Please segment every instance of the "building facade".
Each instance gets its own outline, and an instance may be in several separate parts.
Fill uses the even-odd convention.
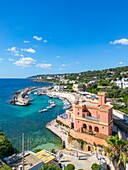
[[[77,92],[84,91],[86,90],[86,88],[85,84],[73,84],[73,85],[72,89]]]
[[[128,88],[128,80],[124,78],[123,78],[120,80],[115,81],[116,85],[120,88],[124,88],[122,89]]]
[[[62,122],[64,124],[69,126],[70,128],[70,135],[75,138],[77,139],[81,139],[86,142],[92,145],[95,143],[96,145],[100,145],[107,146],[106,140],[112,133],[113,119],[112,114],[113,108],[110,106],[106,104],[106,93],[104,92],[100,92],[98,95],[98,102],[96,103],[89,101],[78,101],[73,104],[73,108],[68,111],[67,110],[68,117],[67,115],[67,119],[65,119],[58,117],[58,120]]]

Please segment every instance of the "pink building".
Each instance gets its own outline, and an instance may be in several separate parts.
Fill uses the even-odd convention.
[[[92,145],[94,145],[94,143],[97,145],[103,145],[107,146],[106,140],[111,134],[112,136],[113,117],[112,116],[112,107],[106,104],[106,93],[104,92],[99,92],[98,95],[98,102],[96,103],[89,101],[79,101],[73,104],[73,108],[68,111],[67,114],[67,119],[64,119],[63,116],[56,118],[64,124],[69,126],[70,128],[70,135],[75,138],[80,139],[81,139]]]

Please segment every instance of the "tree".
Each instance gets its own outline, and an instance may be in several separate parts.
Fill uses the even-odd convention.
[[[107,139],[107,142],[109,146],[104,148],[106,149],[106,150],[110,159],[112,162],[116,170],[125,170],[127,158],[128,156],[128,142],[124,140],[120,139],[118,135],[114,136],[111,136],[111,137]]]
[[[92,163],[91,169],[94,170],[101,170],[101,166],[96,163],[94,163],[93,165]]]
[[[3,170],[12,170],[9,166],[5,165],[3,165],[0,169]]]
[[[71,164],[69,164],[66,166],[66,170],[74,170],[75,168],[75,166]]]
[[[0,132],[0,159],[4,159],[2,158],[12,155],[14,153],[14,149],[11,143],[8,139],[4,133]]]

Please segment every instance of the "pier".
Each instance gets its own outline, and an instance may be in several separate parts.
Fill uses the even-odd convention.
[[[34,90],[38,89],[35,87],[28,87],[30,88],[26,88],[19,91],[14,94],[13,99],[14,100],[9,101],[11,105],[12,104],[22,106],[26,106],[30,104],[30,101],[33,100],[29,98],[28,95],[29,94]]]

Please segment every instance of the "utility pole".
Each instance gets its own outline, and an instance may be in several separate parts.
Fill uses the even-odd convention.
[[[30,141],[29,137],[27,142],[28,146],[28,152],[30,149]]]
[[[24,133],[22,133],[22,158],[23,170],[24,170]]]

